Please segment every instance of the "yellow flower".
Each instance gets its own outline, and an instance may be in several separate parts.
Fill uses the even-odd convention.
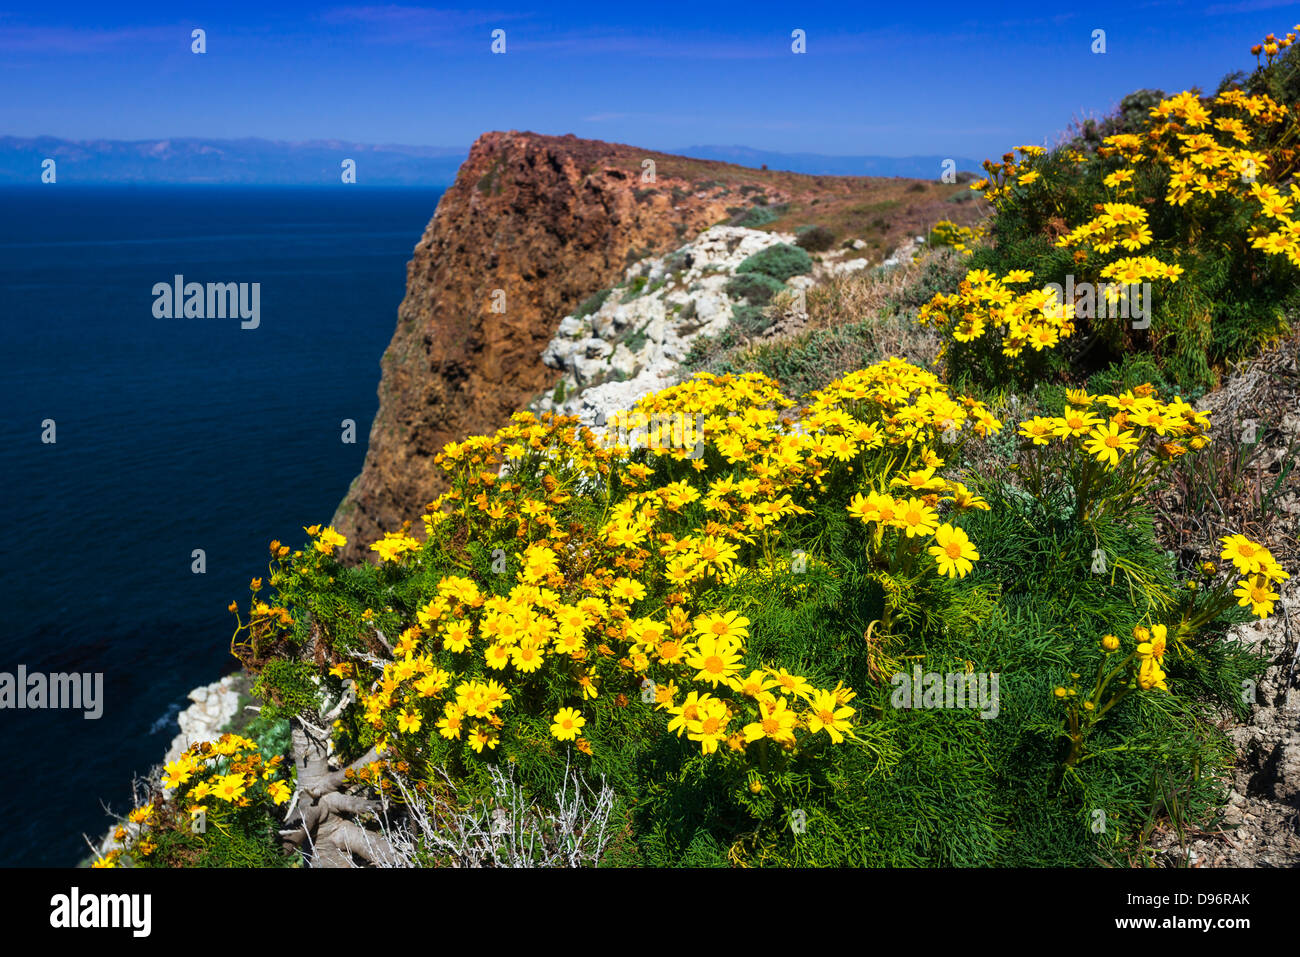
[[[230,802],[234,802],[245,793],[246,785],[245,777],[241,774],[229,774],[218,777],[213,790],[213,794],[220,799]]]
[[[553,736],[562,741],[575,741],[587,721],[578,710],[571,708],[562,708],[555,715],[550,729]]]
[[[1054,433],[1057,437],[1066,438],[1083,436],[1102,423],[1100,418],[1086,411],[1067,407],[1060,418],[1053,419]]]
[[[855,713],[855,709],[847,706],[841,706],[835,694],[827,691],[816,691],[810,704],[810,710],[806,716],[809,730],[814,733],[825,730],[835,744],[844,742],[844,731],[851,731],[851,725],[848,719]]]
[[[743,731],[746,742],[753,742],[765,737],[786,744],[795,744],[794,730],[798,723],[798,718],[788,707],[788,699],[770,697],[759,702],[760,712],[760,719],[745,726]]]
[[[736,677],[731,680],[730,685],[737,692],[756,699],[762,697],[767,691],[776,686],[776,682],[771,679],[763,670],[753,670],[748,677],[743,679]]]
[[[1220,558],[1230,560],[1240,573],[1259,573],[1267,562],[1271,561],[1272,557],[1268,550],[1239,534],[1235,534],[1221,539],[1225,546]]]
[[[529,673],[537,671],[542,665],[544,658],[544,653],[540,645],[532,642],[524,642],[512,649],[511,658],[513,664],[522,672]]]
[[[935,558],[940,574],[945,574],[950,577],[963,577],[973,569],[973,562],[979,559],[979,554],[963,529],[945,523],[936,530],[935,537],[936,545],[929,548],[927,552]]]
[[[710,754],[716,751],[718,745],[727,735],[727,725],[731,716],[724,702],[714,698],[699,701],[697,709],[697,718],[687,724],[688,738],[701,743],[703,754]]]
[[[463,727],[463,710],[450,702],[445,709],[444,716],[438,721],[436,726],[441,736],[448,739],[458,739]]]
[[[1138,675],[1138,685],[1144,690],[1158,689],[1168,691],[1165,680],[1166,674],[1161,667],[1158,660],[1153,656],[1143,658]]]
[[[927,536],[936,530],[938,523],[937,513],[918,498],[911,498],[902,504],[893,523],[896,527],[903,529],[908,539],[922,535]]]
[[[1056,424],[1055,420],[1039,416],[1034,417],[1022,423],[1019,434],[1031,439],[1034,445],[1048,445],[1050,438],[1056,433]]]
[[[721,639],[741,641],[748,637],[749,620],[735,612],[700,614],[694,621],[693,626],[698,635]]]
[[[814,690],[804,677],[793,675],[783,668],[775,670],[768,669],[773,678],[786,694],[795,695],[807,699],[813,694]]]
[[[400,532],[385,533],[384,538],[375,542],[370,546],[371,550],[379,553],[382,561],[397,561],[403,554],[418,549],[419,541]]]
[[[615,581],[611,591],[612,596],[626,602],[638,601],[646,596],[646,589],[640,582],[627,578],[620,578]]]
[[[727,637],[716,637],[712,634],[703,634],[686,662],[690,667],[698,669],[694,681],[708,681],[714,688],[720,683],[727,683],[728,679],[741,670],[741,651],[737,644]]]
[[[275,805],[281,805],[288,801],[292,795],[292,791],[284,781],[274,781],[268,787],[268,791]]]
[[[165,772],[162,782],[164,790],[175,788],[187,782],[196,769],[192,760],[185,755],[175,761],[167,763],[164,768]]]
[[[1279,599],[1279,594],[1271,590],[1269,581],[1264,575],[1255,575],[1241,580],[1233,594],[1239,599],[1238,604],[1243,607],[1249,607],[1252,614],[1262,619],[1273,613],[1274,603]]]
[[[1099,460],[1113,467],[1118,464],[1121,453],[1136,450],[1138,443],[1133,432],[1127,430],[1121,431],[1113,420],[1092,430],[1084,448]]]
[[[681,705],[669,707],[667,711],[675,716],[668,724],[668,730],[674,732],[680,737],[690,723],[699,720],[701,716],[701,708],[714,699],[709,694],[691,691],[686,697]]]
[[[342,547],[347,544],[347,539],[330,525],[320,532],[320,538],[313,544],[317,551],[327,555],[332,555],[335,548]]]

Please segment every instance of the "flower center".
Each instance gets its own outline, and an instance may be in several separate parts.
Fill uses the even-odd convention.
[[[956,542],[951,542],[945,547],[945,551],[949,558],[954,559],[958,559],[961,554],[961,546]]]

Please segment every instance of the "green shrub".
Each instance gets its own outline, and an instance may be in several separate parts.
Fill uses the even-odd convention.
[[[758,228],[779,219],[786,212],[786,207],[782,205],[775,206],[755,205],[732,215],[728,221],[728,225],[748,228]]]
[[[574,312],[574,316],[578,318],[583,318],[597,312],[612,293],[613,289],[604,289],[594,294],[582,302]]]
[[[737,268],[737,274],[752,273],[762,273],[782,283],[796,275],[808,274],[812,269],[812,260],[805,250],[790,244],[779,244],[765,249],[745,259]]]
[[[731,278],[723,289],[729,298],[746,299],[751,306],[762,306],[768,304],[774,296],[785,288],[783,283],[764,273],[756,272],[739,273]]]
[[[796,232],[796,245],[805,250],[812,252],[827,251],[835,245],[835,233],[825,226],[817,225],[802,226]]]
[[[772,319],[768,316],[764,307],[753,305],[733,305],[732,310],[732,326],[742,335],[751,336],[766,330],[772,323]]]

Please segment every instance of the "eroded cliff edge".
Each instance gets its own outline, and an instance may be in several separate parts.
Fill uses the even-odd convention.
[[[555,382],[557,375],[540,358],[561,319],[592,293],[616,283],[630,263],[671,249],[709,226],[756,206],[780,211],[781,220],[836,223],[839,235],[865,236],[880,250],[941,218],[965,219],[963,206],[946,203],[960,187],[895,179],[807,176],[691,159],[605,142],[510,131],[486,133],[477,140],[413,253],[394,336],[382,359],[380,399],[364,465],[334,517],[334,525],[350,540],[344,559],[356,561],[371,541],[422,514],[423,506],[445,488],[434,458],[447,442],[496,429]]]

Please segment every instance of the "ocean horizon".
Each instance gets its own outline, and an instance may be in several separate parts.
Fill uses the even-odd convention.
[[[129,811],[132,776],[161,761],[190,690],[232,671],[230,600],[246,604],[249,579],[266,574],[269,540],[301,544],[304,525],[328,521],[362,466],[377,401],[381,356],[392,335],[412,252],[436,207],[441,189],[392,187],[71,186],[0,187],[0,309],[5,329],[6,406],[0,434],[7,494],[0,515],[16,539],[0,559],[10,614],[0,645],[0,671],[103,673],[102,715],[95,720],[69,710],[5,710],[0,762],[23,773],[0,799],[8,833],[0,845],[0,866],[68,866],[89,855],[82,833],[97,841],[112,823],[100,804]],[[200,283],[206,295],[168,319],[155,287],[177,283]],[[213,305],[212,284],[235,295],[211,318],[192,315]],[[344,442],[344,419],[354,422],[355,443]],[[256,323],[235,313],[256,304]],[[203,573],[194,572],[196,550],[202,550]]]

